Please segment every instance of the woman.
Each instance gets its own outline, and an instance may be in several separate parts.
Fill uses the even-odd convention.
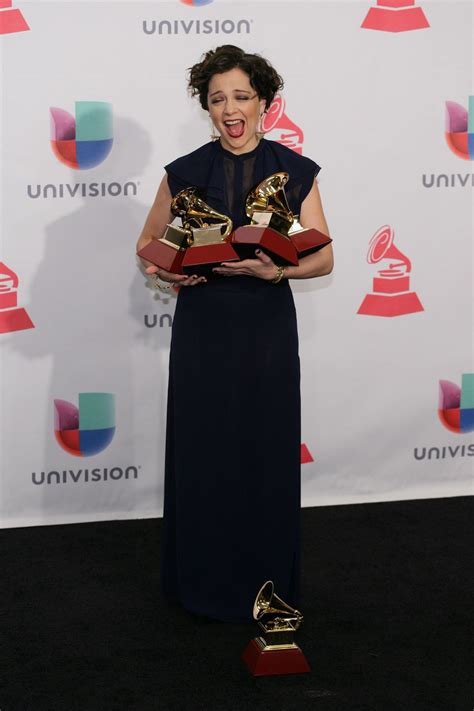
[[[172,333],[168,404],[162,556],[162,582],[164,593],[177,599],[190,612],[225,621],[251,620],[254,597],[265,580],[273,579],[277,593],[290,604],[297,604],[299,565],[300,457],[300,406],[298,345],[294,304],[288,280],[310,278],[328,274],[333,266],[331,245],[301,259],[298,266],[277,267],[270,257],[257,250],[254,258],[220,265],[214,269],[216,278],[178,275],[150,266],[145,270],[161,280],[158,286],[180,285]],[[291,212],[299,214],[301,224],[328,234],[315,177],[320,168],[312,161],[258,135],[260,120],[284,82],[265,59],[227,44],[207,53],[202,61],[191,68],[189,86],[211,118],[220,138],[169,164],[137,245],[140,250],[154,237],[161,236],[170,218],[171,197],[186,187],[195,186],[207,204],[232,218],[234,228],[247,223],[244,200],[250,189],[274,172],[285,171],[291,175],[285,189]]]

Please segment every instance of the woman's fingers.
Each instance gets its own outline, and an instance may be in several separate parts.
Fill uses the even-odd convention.
[[[151,276],[155,276],[165,282],[172,283],[182,283],[190,277],[185,274],[177,274],[169,272],[156,266],[150,266],[145,269],[146,273]]]
[[[257,249],[255,252],[257,259],[264,264],[268,265],[269,264],[273,264],[272,260],[266,253],[261,250]]]
[[[193,286],[207,282],[207,279],[203,276],[193,275],[189,278],[186,274],[186,280],[181,282],[180,283],[181,286]]]

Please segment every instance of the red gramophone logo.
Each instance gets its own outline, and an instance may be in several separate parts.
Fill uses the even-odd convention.
[[[305,443],[301,443],[301,453],[300,460],[301,464],[305,464],[313,462],[314,460],[310,451]]]
[[[394,230],[386,224],[378,230],[370,241],[367,259],[369,264],[379,263],[383,260],[388,260],[384,268],[379,270],[373,281],[373,292],[366,295],[357,313],[365,315],[387,317],[399,316],[424,311],[423,307],[416,293],[410,290],[410,283],[411,261],[393,245],[394,237]]]
[[[35,328],[25,309],[17,306],[17,298],[18,278],[16,274],[4,264],[0,262],[0,333],[4,333]]]
[[[285,112],[286,104],[282,96],[277,93],[268,110],[263,116],[261,128],[265,135],[269,140],[273,140],[291,149],[297,153],[302,154],[303,142],[304,138],[303,131],[290,120]]]
[[[12,9],[12,0],[0,0],[0,35],[25,31],[30,29],[23,16],[23,15],[19,9]]]
[[[415,0],[377,0],[377,5],[370,9],[361,26],[363,28],[396,33],[419,29],[429,28],[430,26],[422,9],[415,6]]]

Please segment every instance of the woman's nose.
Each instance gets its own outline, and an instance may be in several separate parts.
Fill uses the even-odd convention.
[[[225,99],[224,112],[226,114],[231,114],[235,111],[236,105],[236,104],[235,100],[231,99],[227,99],[226,101]]]

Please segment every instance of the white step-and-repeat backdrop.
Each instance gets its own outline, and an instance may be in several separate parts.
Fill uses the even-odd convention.
[[[209,141],[209,119],[186,91],[186,70],[208,49],[230,42],[268,57],[287,81],[266,119],[266,136],[314,159],[321,165],[320,187],[334,242],[336,266],[330,277],[293,283],[299,318],[303,406],[302,476],[304,506],[470,494],[474,450],[473,297],[472,266],[474,171],[473,2],[453,0],[261,1],[190,0],[159,2],[0,0],[2,178],[1,182],[0,321],[1,372],[1,524],[6,527],[161,515],[168,354],[175,299],[153,291],[135,264],[134,245],[167,162]],[[189,412],[189,427],[200,412]]]

